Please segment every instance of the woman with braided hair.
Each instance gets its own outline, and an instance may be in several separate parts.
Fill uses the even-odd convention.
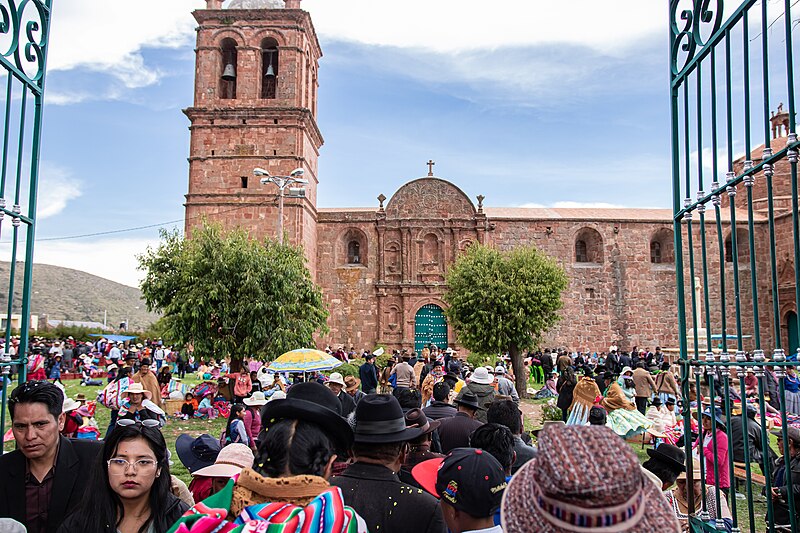
[[[366,532],[366,524],[351,508],[346,507],[340,489],[327,483],[337,456],[346,454],[352,444],[353,434],[348,422],[341,416],[341,402],[327,387],[315,382],[305,382],[292,386],[284,399],[278,399],[267,403],[262,413],[262,428],[252,468],[243,469],[235,483],[231,481],[223,490],[196,506],[180,520],[188,528],[183,531],[209,531],[225,524],[212,510],[224,507],[230,510],[229,516],[236,518],[235,526],[254,520],[264,521],[272,524],[283,524],[282,520],[290,520],[299,512],[314,521],[308,530],[324,532],[337,530],[352,533]]]

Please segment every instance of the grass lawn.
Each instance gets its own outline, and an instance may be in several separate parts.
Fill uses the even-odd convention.
[[[194,419],[186,421],[172,419],[170,418],[162,431],[171,454],[172,463],[170,467],[170,472],[188,484],[191,479],[189,472],[180,461],[175,451],[175,443],[178,436],[185,433],[195,437],[206,432],[216,438],[220,436],[226,424],[226,419],[218,418],[214,420],[202,419]],[[86,387],[80,386],[80,380],[64,380],[68,397],[74,398],[79,392],[85,394],[88,399],[92,400],[103,387]],[[110,419],[110,410],[99,404],[94,415],[102,436],[106,433]],[[196,385],[198,381],[188,376],[183,382],[189,387]],[[13,441],[4,444],[4,452],[13,450],[15,446]],[[7,428],[10,427],[10,418],[7,413]]]

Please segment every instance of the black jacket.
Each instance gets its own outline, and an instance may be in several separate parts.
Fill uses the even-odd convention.
[[[346,505],[352,507],[365,521],[369,531],[390,533],[401,532],[428,533],[445,533],[446,529],[438,500],[423,490],[403,484],[395,473],[383,466],[356,462],[348,467],[342,474],[331,479],[331,484],[340,487]]]
[[[773,471],[773,488],[776,488],[780,493],[780,499],[773,499],[774,519],[776,525],[783,525],[790,524],[786,483],[786,477],[782,471],[784,470],[784,461],[783,457],[779,457],[775,463]],[[800,458],[796,457],[790,461],[790,465],[792,481],[792,489],[794,500],[795,515],[799,517],[798,511],[800,511]]]
[[[342,412],[342,416],[346,418],[355,410],[356,406],[355,399],[342,389],[338,395],[341,404]]]
[[[746,431],[750,463],[761,463],[763,455],[761,435],[761,427],[755,420],[748,417]],[[740,415],[731,416],[731,422],[729,435],[731,440],[733,453],[733,460],[737,462],[744,462],[744,449],[745,443],[742,428],[742,419]]]
[[[188,510],[189,506],[170,492],[167,496],[167,500],[164,516],[168,525],[168,529],[163,531],[156,531],[156,533],[165,533]],[[55,533],[116,533],[117,530],[116,526],[109,525],[102,531],[94,532],[84,531],[78,513],[74,513],[69,515],[62,525]]]
[[[359,368],[359,375],[361,382],[362,391],[367,392],[375,392],[378,385],[378,380],[377,371],[375,365],[365,362]]]
[[[60,437],[59,448],[56,464],[49,508],[47,531],[56,531],[66,516],[81,500],[89,477],[88,473],[91,469],[102,449],[101,442],[86,440],[74,440]],[[25,492],[26,458],[20,450],[16,450],[0,457],[0,517],[12,518],[27,526],[26,519]]]
[[[434,401],[428,406],[422,409],[427,418],[434,420],[455,416],[457,410],[455,406],[446,402]]]
[[[439,436],[442,452],[446,455],[451,449],[462,447],[469,447],[469,436],[474,430],[483,425],[480,421],[471,418],[463,412],[459,412],[453,417],[441,419],[441,424],[437,430]]]

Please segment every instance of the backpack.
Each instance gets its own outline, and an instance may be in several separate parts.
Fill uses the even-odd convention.
[[[106,386],[98,395],[97,401],[106,407],[113,410],[120,410],[121,393],[126,392],[132,382],[131,378],[126,377],[117,381],[113,381]]]

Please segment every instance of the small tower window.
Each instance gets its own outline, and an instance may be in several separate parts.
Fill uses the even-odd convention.
[[[577,240],[575,244],[575,261],[579,263],[585,263],[589,262],[587,250],[587,243],[583,240]]]
[[[662,264],[662,257],[661,242],[651,242],[650,249],[650,257],[651,263],[658,264]]]
[[[733,261],[732,241],[730,236],[728,236],[725,241],[724,248],[725,258],[725,262],[729,262],[732,263]]]
[[[248,177],[246,176],[242,176],[241,179],[241,188],[244,189],[248,188]]]
[[[361,264],[360,246],[359,241],[353,240],[348,243],[347,251],[348,249],[348,264]]]
[[[237,59],[237,44],[233,39],[225,38],[221,43],[222,70],[221,71],[219,95],[221,99],[236,99]]]
[[[263,39],[261,46],[262,56],[261,93],[261,99],[275,99],[277,96],[277,78],[279,71],[279,61],[278,44],[276,40],[271,38]]]

